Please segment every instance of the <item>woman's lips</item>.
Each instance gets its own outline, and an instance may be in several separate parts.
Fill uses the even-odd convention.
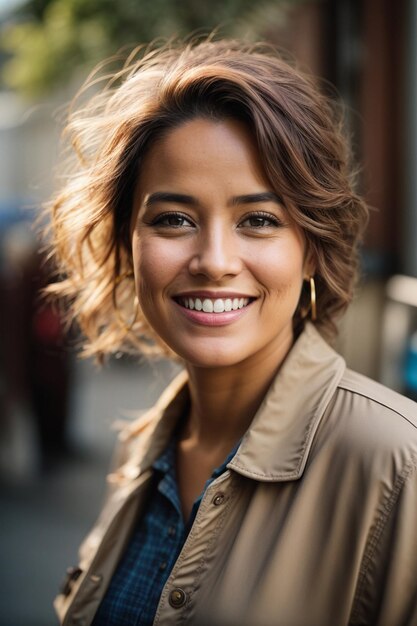
[[[238,294],[228,294],[221,297],[210,294],[210,298],[202,292],[197,295],[185,294],[174,298],[175,303],[186,318],[198,324],[208,326],[216,326],[227,325],[244,316],[254,299],[249,297]]]

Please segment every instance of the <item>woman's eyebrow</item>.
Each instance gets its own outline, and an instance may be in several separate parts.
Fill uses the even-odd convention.
[[[248,194],[237,196],[232,199],[232,205],[245,204],[251,204],[267,202],[273,202],[282,205],[284,201],[274,192],[262,192],[260,193]]]
[[[192,196],[188,195],[175,193],[165,192],[156,192],[151,194],[146,198],[144,203],[147,208],[151,207],[153,205],[163,202],[180,204],[189,205],[195,205],[199,204],[196,198]]]

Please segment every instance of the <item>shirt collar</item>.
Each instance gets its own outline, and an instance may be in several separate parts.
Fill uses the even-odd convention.
[[[152,468],[164,474],[174,471],[175,467],[176,439],[172,438],[168,443],[165,449],[162,453],[153,463]]]
[[[345,361],[325,341],[311,323],[307,323],[304,330],[291,349],[267,393],[236,453],[226,466],[245,477],[265,482],[295,480],[303,473],[317,428],[324,413],[345,370]],[[174,432],[178,420],[186,411],[189,400],[186,372],[181,372],[168,387],[153,408],[142,417],[142,421],[131,425],[123,435],[124,439],[134,438],[132,455],[125,466],[127,476],[136,476],[151,467],[166,447]],[[141,422],[145,425],[144,432],[136,439]]]
[[[177,440],[175,436],[170,438],[170,440],[161,455],[152,463],[152,468],[164,474],[174,471],[176,463],[176,448]],[[233,448],[221,465],[215,468],[211,476],[211,480],[219,476],[224,472],[229,463],[235,455],[240,445],[241,441],[239,441]]]

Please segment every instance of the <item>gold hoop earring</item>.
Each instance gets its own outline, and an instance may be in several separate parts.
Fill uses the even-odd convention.
[[[310,285],[310,301],[311,319],[312,321],[316,321],[317,317],[317,311],[316,290],[315,281],[313,276],[312,275],[309,279]]]

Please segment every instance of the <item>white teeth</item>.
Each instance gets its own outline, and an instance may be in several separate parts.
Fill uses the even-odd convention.
[[[210,313],[212,313],[214,308],[212,300],[208,299],[204,299],[203,304],[203,312]]]
[[[220,313],[234,311],[246,307],[249,303],[249,298],[235,298],[233,299],[229,298],[223,299],[219,298],[215,299],[205,298],[203,300],[199,298],[193,298],[185,297],[180,301],[185,308],[198,311],[202,311],[206,313]]]
[[[225,302],[221,299],[217,299],[214,301],[213,310],[215,313],[219,313],[224,312],[225,308]]]

